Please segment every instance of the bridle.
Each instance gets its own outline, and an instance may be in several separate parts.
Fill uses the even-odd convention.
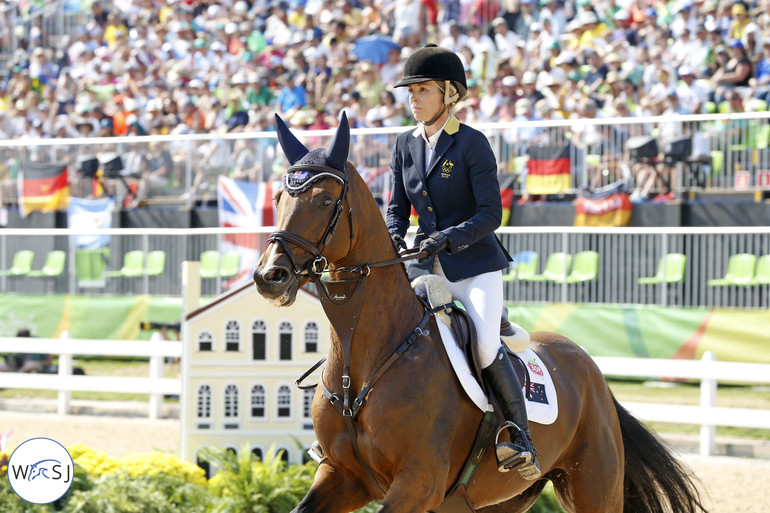
[[[273,231],[267,240],[269,243],[274,242],[280,245],[291,262],[293,272],[297,278],[304,275],[309,276],[310,280],[316,282],[327,269],[329,263],[323,252],[329,240],[336,228],[343,210],[349,186],[345,167],[341,170],[326,166],[300,164],[289,167],[284,183],[285,188],[291,195],[297,195],[305,191],[316,181],[327,177],[337,180],[342,186],[342,190],[337,200],[331,217],[318,243],[314,244],[306,239],[289,231],[281,230]],[[290,175],[296,171],[308,171],[316,173],[299,187],[290,185]],[[312,255],[302,266],[299,262],[287,243],[291,243]],[[348,214],[350,229],[350,243],[352,249],[353,231],[353,224],[352,209],[348,208]]]

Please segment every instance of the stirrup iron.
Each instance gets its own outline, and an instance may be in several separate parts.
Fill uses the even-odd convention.
[[[530,441],[523,430],[517,425],[510,421],[506,421],[503,425],[498,428],[495,439],[495,454],[499,472],[507,472],[513,469],[519,471],[521,477],[527,480],[534,480],[540,477],[541,473],[533,448]],[[500,432],[514,427],[518,431],[522,444],[512,441],[516,438],[511,436],[512,442],[499,441]]]

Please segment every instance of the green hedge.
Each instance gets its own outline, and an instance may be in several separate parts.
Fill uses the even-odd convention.
[[[208,481],[201,468],[164,453],[132,454],[116,459],[82,445],[75,445],[68,449],[75,463],[75,472],[72,487],[62,498],[48,505],[33,505],[19,498],[13,491],[6,476],[8,453],[0,452],[0,503],[3,513],[29,513],[52,512],[75,513],[237,513],[288,513],[299,503],[310,487],[317,466],[313,461],[302,465],[287,465],[272,448],[263,461],[259,461],[245,446],[238,457],[225,449],[204,448],[199,455],[219,471]],[[530,511],[537,513],[562,513],[549,486]],[[361,511],[372,513],[376,510],[377,504],[371,504]]]

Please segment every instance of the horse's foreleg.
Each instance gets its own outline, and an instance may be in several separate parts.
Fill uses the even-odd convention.
[[[425,472],[419,472],[401,471],[388,490],[377,513],[423,513],[438,506],[443,499],[445,482],[442,482],[440,486],[430,478],[430,472],[426,470]]]
[[[356,510],[364,506],[373,500],[366,489],[358,479],[333,467],[326,462],[322,462],[316,472],[312,486],[304,498],[291,513],[348,513]]]

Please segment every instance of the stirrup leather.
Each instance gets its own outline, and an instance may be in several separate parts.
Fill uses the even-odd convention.
[[[517,470],[524,479],[531,480],[537,479],[541,474],[538,462],[536,456],[536,451],[532,446],[528,438],[522,429],[517,425],[510,421],[506,421],[498,430],[495,439],[495,453],[499,472],[507,472],[513,469]],[[516,428],[523,443],[499,441],[500,433],[509,428]]]

